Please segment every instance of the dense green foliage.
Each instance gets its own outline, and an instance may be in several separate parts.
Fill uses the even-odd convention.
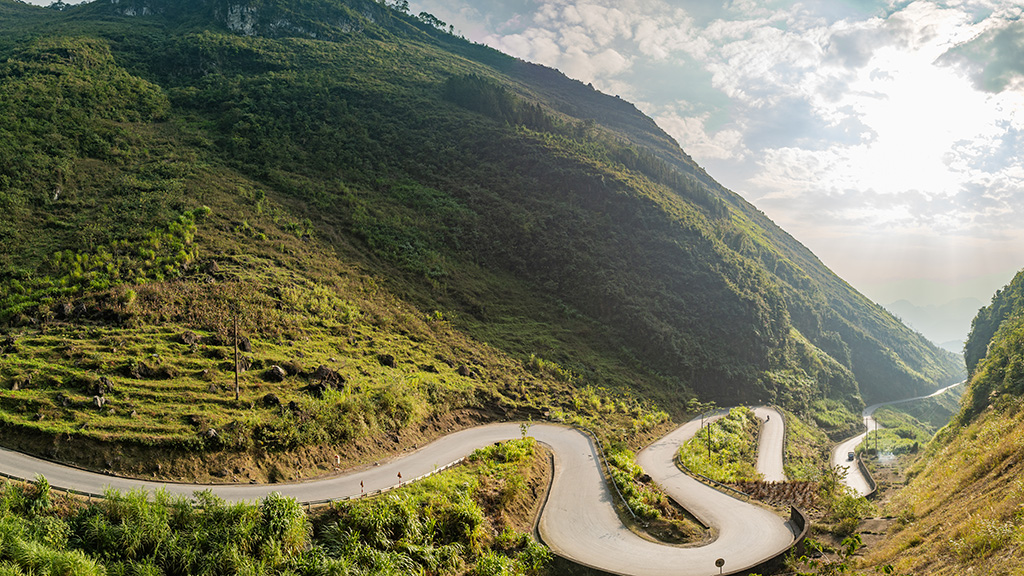
[[[1024,309],[1024,272],[1017,274],[1007,286],[997,291],[989,305],[981,309],[973,320],[971,330],[965,343],[964,356],[968,373],[974,374],[980,361],[987,355],[989,346],[1003,322],[1009,318],[1019,316]]]
[[[1003,395],[1014,397],[1024,396],[1024,362],[1022,358],[1024,347],[1024,272],[1017,274],[1011,283],[995,294],[990,305],[981,309],[972,323],[972,329],[965,344],[965,360],[972,376],[962,402],[962,409],[958,418],[961,423],[967,423]]]
[[[224,448],[247,449],[260,442],[286,449],[404,427],[431,416],[416,406],[448,398],[436,412],[497,403],[503,411],[569,407],[533,390],[537,379],[568,389],[601,386],[651,399],[676,414],[688,396],[781,403],[803,416],[819,412],[821,426],[844,430],[866,396],[876,400],[924,391],[958,376],[951,359],[834,276],[816,258],[739,197],[715,183],[636,107],[555,73],[451,36],[436,19],[361,0],[275,1],[232,5],[211,1],[154,0],[91,3],[57,12],[2,1],[0,56],[0,206],[8,216],[0,226],[1,321],[19,334],[62,322],[90,327],[66,329],[78,339],[98,324],[132,335],[143,324],[226,336],[227,319],[240,314],[244,332],[273,354],[249,359],[260,369],[296,358],[274,357],[295,344],[310,359],[288,376],[309,384],[309,365],[330,364],[360,384],[323,401],[351,415],[382,400],[386,422],[351,422],[330,430],[316,406],[299,406],[296,420],[256,435],[269,417],[229,411]],[[88,366],[58,366],[37,347],[13,347],[5,380],[41,390],[15,397],[6,422],[66,430],[76,418],[63,409],[48,413],[61,387],[113,375],[110,360],[96,356]],[[172,365],[162,379],[200,393],[226,371],[156,343],[152,352]],[[400,358],[405,350],[410,369],[391,382],[369,367],[376,355]],[[518,360],[537,378],[496,373]],[[536,369],[529,358],[541,358],[562,370],[561,375]],[[128,399],[109,416],[120,418],[140,406]],[[128,365],[121,373],[142,381],[155,380]],[[164,384],[146,384],[151,395]]]
[[[751,409],[744,407],[738,407],[730,410],[729,414],[706,426],[680,448],[679,459],[687,469],[719,482],[736,482],[761,479],[756,469],[758,438],[761,422]]]
[[[122,574],[185,575],[288,574],[292,575],[427,574],[535,574],[544,568],[551,556],[548,550],[510,525],[494,525],[484,506],[498,513],[526,492],[524,472],[534,459],[534,439],[526,438],[483,449],[471,455],[469,468],[453,470],[378,497],[340,503],[327,512],[310,516],[297,502],[274,493],[257,503],[228,503],[206,491],[189,498],[176,497],[159,490],[156,494],[107,492],[104,499],[90,505],[52,493],[44,477],[30,487],[6,482],[0,486],[0,574],[37,576]],[[491,497],[485,487],[499,487],[497,499]]]

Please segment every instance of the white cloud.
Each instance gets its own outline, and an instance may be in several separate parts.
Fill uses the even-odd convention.
[[[703,159],[730,159],[741,160],[750,153],[744,146],[743,132],[736,128],[730,128],[717,131],[713,134],[709,134],[705,128],[708,118],[708,114],[703,114],[696,116],[685,116],[677,111],[667,111],[657,115],[658,122],[661,127],[671,134],[681,135],[685,140],[679,142],[680,146],[693,156]]]

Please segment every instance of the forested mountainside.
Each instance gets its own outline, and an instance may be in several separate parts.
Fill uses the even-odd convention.
[[[911,479],[907,487],[895,496],[892,510],[901,520],[872,561],[896,563],[900,573],[927,574],[962,574],[970,572],[1008,574],[1019,572],[1024,566],[1021,544],[1024,533],[1024,484],[1021,480],[1024,469],[1024,361],[1024,320],[1020,295],[1024,274],[1019,272],[1009,285],[996,293],[990,306],[979,311],[968,340],[966,361],[971,375],[959,415],[933,438],[920,462],[907,474]]]
[[[990,304],[982,308],[972,322],[971,330],[965,343],[965,362],[968,373],[973,374],[977,368],[980,361],[986,357],[990,345],[998,330],[1007,319],[1020,314],[1024,307],[1024,273],[1018,273],[1009,284],[994,295]]]
[[[70,438],[245,449],[253,446],[287,449],[401,433],[415,426],[444,428],[443,415],[472,409],[486,418],[551,413],[597,418],[628,432],[647,429],[695,395],[721,402],[774,401],[839,431],[858,424],[863,399],[876,401],[924,392],[961,377],[959,363],[851,288],[758,210],[712,180],[659,128],[633,106],[559,74],[454,36],[434,17],[364,0],[243,1],[113,0],[52,10],[0,0],[0,303],[4,345],[2,416],[7,426]],[[234,323],[244,338],[240,400],[234,400]]]

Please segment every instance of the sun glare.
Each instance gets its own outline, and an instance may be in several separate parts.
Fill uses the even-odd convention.
[[[849,104],[859,113],[861,121],[873,131],[874,137],[855,150],[846,176],[880,193],[892,193],[914,190],[929,194],[956,194],[967,175],[953,168],[957,142],[996,137],[998,133],[996,111],[985,94],[975,90],[957,70],[937,65],[924,54],[885,49],[877,52],[871,66],[867,67],[851,92]]]

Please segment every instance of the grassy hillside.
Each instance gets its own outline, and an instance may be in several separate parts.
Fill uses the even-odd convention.
[[[869,558],[870,562],[893,562],[902,570],[910,573],[959,574],[972,571],[994,574],[1014,574],[1023,570],[1021,543],[1024,539],[1024,521],[1019,513],[1024,503],[1024,487],[1020,480],[1024,470],[1020,456],[1024,450],[1024,431],[1021,417],[1024,406],[1021,357],[1024,352],[1024,320],[1020,317],[1021,301],[1018,296],[1023,276],[1019,273],[1012,283],[995,295],[992,305],[980,311],[969,339],[967,363],[972,364],[972,376],[962,400],[960,413],[927,447],[924,456],[910,473],[909,485],[894,497],[891,511],[901,520],[884,546]],[[971,358],[971,350],[987,351],[980,357]]]
[[[348,462],[363,461],[478,420],[549,415],[586,419],[634,443],[677,414],[693,395],[725,402],[774,401],[840,434],[856,423],[862,400],[921,392],[958,377],[953,359],[858,294],[754,208],[715,183],[661,130],[632,106],[560,75],[450,35],[435,21],[359,0],[242,3],[145,0],[85,4],[59,12],[0,0],[0,228],[0,320],[4,334],[0,415],[16,445],[58,458],[81,458],[83,442],[169,452],[176,475],[204,477],[230,468],[232,478],[275,479],[326,472],[340,445]],[[160,475],[118,450],[98,451],[89,465]],[[234,324],[242,345],[240,392],[234,392]],[[201,464],[195,455],[211,451],[231,456],[233,465]],[[266,466],[265,452],[303,456]]]

